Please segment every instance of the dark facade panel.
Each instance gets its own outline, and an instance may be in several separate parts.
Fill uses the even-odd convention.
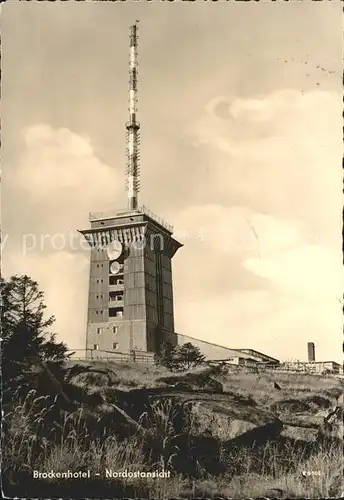
[[[157,308],[155,307],[147,306],[147,320],[150,321],[155,322],[153,323],[158,323],[158,317]]]
[[[145,274],[145,280],[146,290],[155,295],[156,295],[156,290],[157,286],[156,284],[156,280],[155,276],[152,276],[146,273]]]
[[[147,261],[149,260],[154,262],[155,260],[155,254],[153,250],[148,246],[150,245],[146,245],[144,249],[144,257],[145,261]]]
[[[151,276],[155,278],[157,273],[155,261],[149,260],[144,263],[144,268],[146,273]]]
[[[167,314],[173,315],[173,307],[172,300],[170,299],[165,298],[163,299],[164,313]]]
[[[167,270],[168,269],[163,268],[163,281],[164,283],[172,285],[172,275],[171,271]]]
[[[170,314],[165,312],[164,317],[164,326],[167,330],[174,331],[174,319],[173,314]]]
[[[172,267],[172,263],[170,258],[166,255],[163,254],[162,257],[162,267],[167,270],[171,272]]]
[[[171,300],[172,302],[173,298],[173,294],[172,283],[163,283],[163,297]]]
[[[152,307],[157,308],[157,296],[154,290],[149,289],[145,289],[146,304]]]

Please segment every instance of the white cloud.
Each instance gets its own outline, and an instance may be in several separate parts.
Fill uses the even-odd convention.
[[[74,252],[78,247],[76,230],[88,225],[88,213],[91,208],[107,210],[113,206],[113,202],[121,189],[119,173],[98,160],[93,151],[90,141],[66,129],[54,129],[47,125],[42,124],[27,128],[23,133],[25,148],[16,169],[7,173],[7,186],[20,203],[13,205],[13,221],[7,221],[8,240],[5,247],[2,264],[4,275],[26,273],[39,283],[40,288],[45,292],[49,314],[55,314],[57,321],[55,327],[60,339],[67,341],[71,348],[83,348],[86,324],[89,264],[84,252]],[[26,234],[28,222],[34,234],[27,239],[28,247],[26,253],[23,244],[23,238],[17,235]],[[61,250],[59,245],[65,241]],[[56,244],[55,249],[53,243],[55,238]]]
[[[274,257],[261,259],[253,258],[247,259],[243,264],[251,271],[272,281],[278,290],[288,293],[302,294],[304,300],[312,301],[315,297],[319,302],[327,298],[334,300],[341,295],[343,288],[343,272],[338,253],[333,252],[323,247],[311,246],[305,247],[299,246],[284,252],[282,252]]]
[[[208,237],[203,243],[203,259],[208,261],[208,270],[199,278],[201,253],[200,246],[185,240],[190,249],[181,250],[191,284],[183,277],[183,290],[179,291],[177,315],[179,329],[191,335],[237,347],[241,344],[254,346],[283,357],[306,357],[306,340],[314,340],[318,348],[318,356],[340,359],[339,349],[342,336],[342,316],[339,298],[343,290],[341,244],[341,211],[343,203],[341,189],[341,166],[342,146],[341,137],[340,95],[322,91],[304,92],[283,90],[270,95],[247,98],[214,98],[204,109],[203,115],[189,128],[188,133],[196,147],[202,147],[202,152],[209,162],[208,191],[217,194],[221,201],[218,205],[190,207],[179,214],[180,224],[190,228],[201,228]],[[251,273],[252,290],[240,290],[239,283],[244,279],[243,268]],[[219,236],[224,227],[231,238],[230,244],[224,245]],[[264,278],[258,290],[253,289],[253,276]],[[245,206],[226,207],[239,198]]]
[[[263,100],[255,99],[237,99],[231,104],[229,108],[229,112],[232,117],[237,120],[252,121],[270,121],[274,116],[274,110],[270,107],[268,102]]]
[[[285,90],[261,97],[246,99],[231,97],[226,98],[229,110],[227,118],[217,115],[218,98],[213,100],[195,123],[189,126],[188,133],[195,146],[202,146],[202,151],[209,164],[208,189],[220,197],[223,203],[231,203],[231,199],[240,197],[256,211],[270,213],[307,222],[314,232],[317,226],[322,238],[332,238],[337,231],[341,216],[340,212],[343,201],[341,189],[341,162],[342,154],[341,123],[341,95],[323,91],[301,92],[293,90]]]
[[[181,238],[186,244],[201,243],[218,252],[230,252],[239,253],[243,260],[245,255],[254,256],[273,255],[283,249],[294,245],[303,240],[307,242],[307,234],[301,224],[296,221],[275,217],[269,214],[258,213],[247,207],[228,207],[213,204],[207,205],[192,206],[177,213],[174,219],[176,236]]]
[[[23,134],[26,146],[19,165],[12,179],[17,188],[28,191],[36,204],[43,206],[46,213],[46,220],[51,230],[58,220],[66,222],[68,228],[73,221],[84,220],[90,210],[94,207],[110,207],[123,189],[124,181],[123,174],[99,161],[95,155],[89,138],[80,136],[65,128],[55,130],[48,125],[40,124],[26,129]]]

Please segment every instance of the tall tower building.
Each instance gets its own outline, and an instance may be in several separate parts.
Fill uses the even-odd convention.
[[[137,33],[138,27],[137,22],[130,27],[129,40],[129,119],[126,124],[127,140],[127,157],[126,184],[128,203],[127,209],[117,210],[110,213],[100,213],[90,214],[90,229],[78,231],[85,237],[91,248],[86,346],[88,355],[106,357],[113,353],[157,352],[162,342],[167,341],[177,345],[177,336],[174,331],[174,318],[171,259],[182,244],[172,237],[173,228],[145,207],[138,204],[139,180],[139,133],[140,125],[137,119],[137,89],[138,85],[137,62]]]

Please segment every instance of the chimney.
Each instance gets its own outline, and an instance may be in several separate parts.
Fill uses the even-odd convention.
[[[307,346],[308,350],[308,362],[315,362],[315,344],[312,342],[308,342]]]

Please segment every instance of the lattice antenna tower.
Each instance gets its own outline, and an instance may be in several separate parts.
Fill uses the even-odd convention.
[[[134,25],[130,26],[129,35],[129,120],[126,124],[127,161],[126,176],[126,187],[128,195],[128,206],[129,210],[134,210],[138,209],[138,194],[140,187],[140,171],[139,167],[140,153],[140,125],[137,119],[138,105],[137,107],[138,99],[137,93],[138,91],[138,64],[137,60],[138,38],[138,20]]]

